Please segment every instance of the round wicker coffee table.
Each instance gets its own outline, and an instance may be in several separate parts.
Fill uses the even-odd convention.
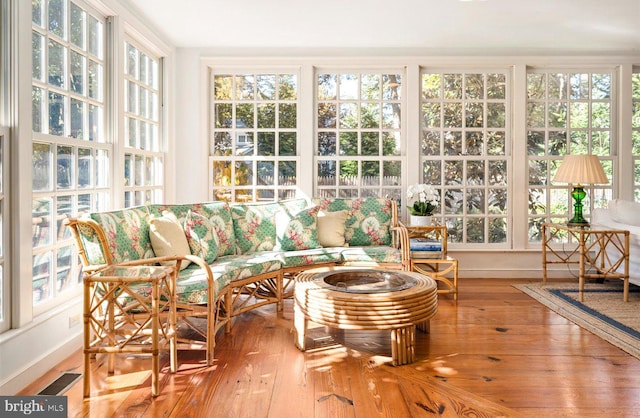
[[[428,331],[429,320],[437,313],[437,286],[434,280],[419,273],[365,269],[355,269],[335,267],[310,270],[300,273],[296,278],[294,294],[294,320],[296,335],[295,339],[296,345],[301,351],[305,351],[305,338],[309,321],[332,328],[362,330],[391,330],[392,362],[394,366],[408,364],[414,362],[415,326]]]

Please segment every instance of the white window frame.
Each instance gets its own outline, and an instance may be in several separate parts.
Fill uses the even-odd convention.
[[[130,35],[125,35],[123,46],[122,64],[123,84],[122,88],[124,100],[122,104],[124,134],[121,146],[123,150],[122,156],[124,187],[123,206],[127,207],[153,203],[163,203],[165,192],[164,171],[166,154],[162,119],[163,99],[163,58]],[[142,81],[128,73],[128,49],[130,45],[138,51],[138,55],[143,54],[155,63],[155,72],[156,82],[154,86]],[[134,85],[138,94],[142,89],[156,96],[156,104],[155,115],[142,115],[139,108],[140,104],[139,96],[135,96],[135,109],[128,109],[129,94],[128,85]],[[151,146],[147,146],[150,139],[148,135],[146,144],[140,142],[140,123],[146,124],[151,130],[155,129],[155,139]],[[130,144],[130,128],[129,121],[135,121],[136,127],[135,144]],[[136,61],[136,67],[135,71],[139,73],[139,61]]]
[[[422,149],[416,150],[420,155],[420,183],[430,183],[425,179],[429,173],[423,174],[429,161],[434,161],[438,164],[440,183],[433,186],[440,191],[440,204],[435,216],[444,224],[450,227],[449,236],[457,248],[487,248],[498,249],[511,247],[513,238],[512,223],[512,213],[513,205],[512,198],[511,175],[513,162],[511,137],[512,133],[512,101],[511,97],[512,83],[512,74],[509,68],[493,68],[435,67],[427,66],[421,68],[419,81],[420,89],[420,143],[422,144],[423,130],[438,133],[440,154],[434,155],[424,155]],[[483,75],[483,98],[471,99],[464,97],[450,99],[445,96],[444,85],[440,86],[441,91],[439,99],[425,99],[422,93],[423,74],[439,74],[441,78],[446,74],[461,75],[461,87],[464,94],[466,86],[466,75]],[[422,106],[433,104],[437,106],[443,106],[448,103],[461,103],[463,109],[468,103],[481,104],[483,109],[483,119],[481,127],[466,127],[463,110],[462,127],[447,127],[442,124],[443,110],[441,109],[441,118],[434,127],[426,127],[423,119]],[[485,77],[490,74],[499,74],[505,77],[505,99],[491,99],[487,97],[487,81]],[[487,127],[488,105],[504,103],[505,111],[505,127]],[[466,185],[468,162],[479,161],[485,162],[483,184],[479,185]],[[462,150],[459,155],[444,155],[444,134],[451,131],[460,133]],[[483,190],[484,212],[477,214],[469,214],[466,203],[469,190]],[[491,213],[489,209],[489,198],[491,190],[502,190],[506,195],[507,202],[506,213]],[[488,133],[504,131],[504,154],[488,154],[487,149]],[[463,195],[461,213],[449,213],[446,208],[447,193],[453,190],[462,190]],[[468,133],[481,133],[483,138],[483,148],[480,154],[468,154],[464,137]],[[503,219],[506,225],[506,236],[503,242],[489,242],[491,221]],[[446,171],[444,166],[448,163],[462,163],[461,184],[450,184],[445,177]],[[501,161],[505,162],[504,174],[507,178],[500,184],[490,185],[490,164]],[[483,242],[468,242],[469,222],[474,220],[483,221]],[[462,220],[458,237],[453,233],[455,220]]]
[[[208,74],[208,91],[211,98],[209,103],[210,109],[208,116],[209,136],[209,155],[208,162],[209,184],[209,199],[213,200],[244,201],[245,197],[251,201],[269,201],[289,198],[300,197],[300,186],[302,170],[300,157],[301,153],[300,98],[301,73],[299,67],[283,67],[279,68],[263,67],[225,67],[211,66],[207,68]],[[285,128],[278,126],[279,116],[277,111],[275,117],[276,123],[275,128],[258,128],[257,123],[252,127],[243,130],[254,135],[254,148],[251,155],[239,155],[237,151],[238,138],[242,137],[246,141],[247,135],[236,126],[228,127],[215,127],[216,113],[215,115],[215,103],[235,105],[252,103],[256,106],[262,103],[274,103],[276,110],[280,104],[296,104],[296,128]],[[216,101],[214,97],[214,84],[215,76],[226,75],[233,77],[235,87],[235,77],[245,75],[275,75],[278,86],[278,75],[294,75],[296,79],[296,98],[291,100],[283,100],[278,97],[263,101],[256,99],[243,101],[235,99],[221,101]],[[231,172],[230,178],[234,180],[237,165],[248,163],[252,163],[252,183],[243,185],[235,185],[235,180],[229,184],[216,184],[216,173],[219,165],[229,163]],[[279,155],[279,135],[284,133],[294,133],[296,137],[296,155]],[[274,155],[258,155],[258,141],[260,132],[274,133]],[[230,134],[232,143],[231,155],[215,155],[216,134]],[[261,185],[257,181],[259,162],[272,162],[274,167],[274,176],[270,183]],[[280,185],[279,163],[295,162],[295,185],[287,181]],[[273,191],[273,198],[265,197],[269,191]],[[258,118],[257,111],[254,115],[254,121]],[[265,194],[261,199],[260,195],[264,190]],[[235,112],[233,116],[235,126]]]
[[[406,162],[404,150],[406,139],[406,87],[407,71],[403,66],[373,68],[364,66],[355,68],[333,67],[316,67],[314,74],[314,93],[313,97],[314,113],[314,138],[313,167],[314,197],[347,197],[351,198],[368,197],[388,197],[397,201],[399,208],[404,198],[404,186],[399,174],[395,180],[389,178],[389,183],[385,182],[384,169],[385,163],[400,163],[399,173],[404,173]],[[392,74],[401,76],[400,99],[386,99],[382,97],[370,100],[361,99],[361,80],[363,75],[373,75],[380,76],[380,88],[382,93],[382,76]],[[380,125],[376,128],[361,128],[361,112],[357,111],[356,118],[359,126],[355,128],[340,127],[340,106],[354,105],[359,110],[362,104],[380,104]],[[322,74],[336,75],[336,97],[332,99],[320,99],[318,91],[318,77]],[[363,155],[361,151],[362,142],[361,133],[377,131],[379,137],[379,155]],[[340,97],[340,79],[341,75],[357,75],[358,83],[356,97],[347,99]],[[319,127],[319,119],[318,115],[320,103],[336,105],[336,117],[335,127]],[[401,120],[397,127],[383,127],[383,104],[394,104],[400,106]],[[341,155],[340,144],[340,133],[354,133],[359,137],[356,155]],[[341,175],[340,170],[341,162],[357,162],[358,166],[357,184],[341,184]],[[318,151],[320,134],[335,134],[336,153],[332,155],[319,155]],[[380,162],[377,184],[365,184],[362,173],[362,163]],[[319,184],[318,180],[320,170],[319,165],[324,162],[335,165],[335,184]],[[384,134],[397,134],[397,155],[383,155]]]
[[[41,132],[32,132],[33,144],[50,145],[53,151],[49,176],[51,181],[49,190],[32,191],[33,199],[51,200],[49,242],[33,249],[32,259],[50,257],[49,280],[51,288],[49,298],[33,305],[33,314],[38,315],[81,294],[81,269],[76,247],[69,232],[60,229],[61,235],[57,234],[58,214],[56,199],[61,198],[71,198],[70,215],[75,216],[85,212],[107,209],[110,205],[111,197],[111,160],[113,156],[113,146],[108,137],[107,121],[109,101],[108,92],[110,68],[107,61],[107,20],[104,15],[80,1],[65,0],[66,5],[65,26],[70,24],[70,4],[73,3],[85,12],[85,29],[91,15],[102,24],[101,52],[102,58],[87,52],[85,56],[102,65],[102,81],[101,90],[96,99],[89,97],[89,79],[84,79],[84,95],[73,93],[68,86],[58,87],[49,84],[47,78],[47,40],[49,35],[66,48],[67,54],[72,50],[81,51],[68,39],[63,39],[51,34],[48,29],[32,24],[32,32],[37,32],[44,36],[43,59],[43,81],[32,79],[32,86],[43,89],[45,101],[49,91],[60,94],[65,102],[64,135],[51,135],[48,128],[49,112],[43,112]],[[79,149],[90,150],[90,186],[85,188],[75,183],[67,189],[57,189],[56,150],[58,146],[71,148],[72,176],[76,180],[80,160]],[[83,139],[68,136],[71,128],[68,100],[75,98],[87,106],[94,105],[100,107],[102,112],[102,121],[101,132],[91,140],[83,134]],[[59,253],[63,248],[71,252],[71,261],[69,277],[73,282],[64,292],[58,293],[56,272]],[[64,83],[69,84],[70,64],[67,56],[64,62],[66,79]],[[83,114],[85,126],[89,128],[87,107]],[[89,43],[89,29],[85,34],[85,43]],[[81,208],[81,198],[84,204]],[[52,230],[54,225],[56,233]]]
[[[542,189],[544,212],[532,214],[527,204],[528,246],[537,247],[541,239],[540,225],[544,222],[566,223],[573,212],[573,200],[570,195],[571,189],[567,184],[554,184],[552,180],[565,154],[550,154],[548,149],[549,141],[549,133],[567,131],[566,154],[577,153],[571,149],[571,132],[585,132],[592,138],[592,133],[609,132],[609,155],[598,155],[606,173],[610,174],[610,183],[602,185],[584,185],[588,197],[584,201],[584,215],[588,218],[595,207],[606,207],[608,200],[612,198],[617,184],[617,168],[619,141],[617,134],[618,128],[617,102],[618,98],[618,72],[616,68],[603,66],[570,66],[572,67],[527,68],[527,78],[533,74],[542,74],[545,79],[545,98],[528,98],[528,80],[526,86],[527,103],[526,110],[528,119],[530,105],[544,105],[544,127],[531,127],[528,120],[526,124],[526,139],[528,144],[530,132],[543,132],[545,136],[544,144],[545,150],[543,155],[529,155],[528,146],[525,148],[526,162],[529,173],[536,161],[542,161],[547,165],[542,184],[530,183],[530,174],[526,177],[527,196],[535,189]],[[610,125],[608,129],[593,127],[591,117],[587,128],[579,128],[571,127],[571,103],[586,104],[591,108],[593,103],[606,103],[608,100],[588,98],[573,99],[568,95],[564,99],[550,98],[547,90],[549,86],[548,76],[552,74],[567,75],[567,89],[571,87],[570,74],[589,74],[589,86],[591,86],[593,74],[609,74],[611,78],[610,83],[611,95],[608,101],[610,108]],[[549,103],[567,103],[566,127],[553,127],[549,125]],[[566,213],[550,213],[553,202],[565,204]],[[593,140],[588,139],[588,152],[593,153]]]

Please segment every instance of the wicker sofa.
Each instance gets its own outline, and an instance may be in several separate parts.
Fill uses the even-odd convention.
[[[268,304],[275,304],[282,310],[283,299],[292,294],[292,284],[296,274],[309,268],[338,265],[371,266],[402,270],[408,265],[408,238],[406,229],[398,222],[397,204],[393,200],[380,198],[349,199],[345,198],[313,199],[298,199],[266,203],[228,203],[220,201],[178,205],[149,205],[92,214],[68,220],[76,241],[86,274],[110,264],[139,265],[166,260],[166,254],[159,258],[153,248],[150,230],[153,219],[173,214],[183,227],[189,240],[190,254],[175,254],[170,258],[179,262],[176,289],[179,318],[201,334],[206,343],[202,348],[207,350],[207,363],[212,364],[215,335],[223,325],[230,332],[233,317],[249,310]],[[321,235],[343,234],[342,241],[321,245]],[[207,321],[206,332],[192,323],[194,317],[204,317]],[[338,214],[343,214],[344,225],[334,221]],[[190,340],[185,346],[194,347]]]

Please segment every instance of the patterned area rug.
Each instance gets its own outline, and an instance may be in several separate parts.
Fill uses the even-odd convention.
[[[639,359],[640,359],[640,287],[630,285],[629,302],[623,302],[623,284],[622,280],[600,283],[585,283],[584,303],[579,301],[578,283],[534,283],[513,285],[518,289],[524,292],[555,312]]]

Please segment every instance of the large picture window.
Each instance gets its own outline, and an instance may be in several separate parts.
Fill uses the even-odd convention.
[[[527,76],[527,131],[529,240],[534,243],[540,241],[540,227],[543,222],[565,223],[571,217],[572,203],[569,186],[562,184],[551,184],[563,156],[569,154],[593,154],[599,156],[605,172],[610,181],[613,177],[612,141],[613,117],[612,111],[614,75],[612,71],[554,71],[529,69]],[[587,197],[583,202],[585,216],[595,207],[604,207],[612,196],[612,184],[597,186],[587,185]]]
[[[319,197],[373,197],[386,196],[400,203],[402,196],[401,174],[402,170],[402,87],[403,71],[360,72],[317,71],[317,95],[316,118],[317,122],[315,195]]]
[[[70,233],[63,223],[66,218],[92,210],[107,209],[109,202],[109,161],[112,150],[105,137],[104,121],[105,99],[105,22],[103,17],[68,0],[51,0],[32,2],[32,114],[33,144],[32,160],[33,222],[33,302],[36,312],[44,310],[52,303],[76,295],[80,287],[80,266]]]
[[[295,197],[298,180],[299,161],[298,116],[298,74],[291,72],[265,72],[257,73],[237,72],[211,73],[212,105],[210,151],[210,168],[212,183],[212,197],[218,200],[233,201],[271,201]]]
[[[468,244],[489,244],[505,246],[510,243],[508,183],[510,115],[508,104],[508,75],[506,71],[478,72],[432,71],[424,70],[421,75],[421,115],[422,119],[421,156],[421,178],[424,183],[435,186],[441,193],[439,213],[435,215],[447,226],[452,242]]]
[[[124,205],[128,207],[142,204],[159,203],[163,202],[164,155],[162,148],[160,129],[159,102],[160,98],[159,85],[159,59],[143,51],[131,42],[125,42],[124,91],[125,96],[124,123],[125,128],[124,181],[125,186]]]

